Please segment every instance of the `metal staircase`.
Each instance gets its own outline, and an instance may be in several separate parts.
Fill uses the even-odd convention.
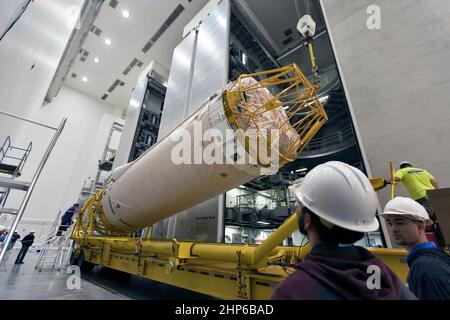
[[[24,191],[25,194],[19,208],[17,209],[5,209],[4,212],[12,213],[15,214],[14,220],[11,226],[0,253],[0,263],[1,263],[7,251],[7,249],[11,241],[13,235],[23,215],[30,198],[33,190],[48,159],[57,141],[63,130],[67,120],[67,118],[63,119],[57,128],[50,126],[0,110],[0,114],[5,115],[9,117],[14,118],[43,127],[56,131],[55,132],[32,178],[31,182],[20,181],[13,178],[0,178],[0,189],[17,190]],[[27,154],[24,161],[22,161],[22,167],[17,166],[14,170],[15,173],[19,172],[23,167],[24,162],[29,154],[30,149]],[[4,169],[14,169],[11,167],[7,167]],[[12,170],[6,171],[10,173]]]
[[[55,269],[59,271],[64,266],[68,264],[69,259],[71,255],[72,245],[72,241],[70,238],[74,224],[73,224],[63,231],[59,231],[60,223],[59,225],[61,211],[59,212],[53,224],[50,232],[47,238],[43,242],[43,246],[40,252],[35,268],[37,270],[40,272],[47,267],[51,267],[52,270]]]

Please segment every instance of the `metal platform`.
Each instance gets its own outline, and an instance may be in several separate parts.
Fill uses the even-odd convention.
[[[29,189],[30,185],[30,183],[28,182],[15,180],[15,179],[0,177],[0,188],[5,188],[19,190],[26,191]]]

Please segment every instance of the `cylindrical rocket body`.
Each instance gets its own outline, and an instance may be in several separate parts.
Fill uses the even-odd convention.
[[[260,175],[260,168],[256,165],[219,163],[205,164],[203,159],[197,159],[203,154],[200,150],[209,143],[202,142],[203,133],[212,128],[221,133],[224,139],[216,145],[226,153],[226,144],[235,144],[237,140],[235,135],[229,136],[233,131],[224,114],[224,108],[221,96],[219,95],[213,99],[207,101],[192,115],[134,162],[124,174],[116,181],[108,186],[102,200],[102,207],[108,221],[114,228],[126,232],[138,230],[162,220],[240,185],[249,182]],[[191,163],[180,163],[178,156],[187,151],[192,153],[189,158]],[[198,133],[200,124],[202,128]]]
[[[295,159],[299,152],[320,128],[326,119],[326,114],[315,94],[315,89],[306,79],[295,65],[272,71],[282,73],[268,77],[266,71],[262,80],[258,82],[252,75],[242,76],[226,88],[206,101],[188,118],[150,149],[129,165],[112,174],[117,180],[108,185],[102,198],[103,217],[108,221],[103,221],[112,231],[127,232],[139,230],[196,205],[261,176],[276,172],[278,168]],[[288,86],[274,97],[266,87],[284,85],[289,82]],[[290,71],[293,75],[288,77]]]

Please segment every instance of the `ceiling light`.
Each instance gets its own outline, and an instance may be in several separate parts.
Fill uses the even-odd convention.
[[[97,57],[95,57],[94,60],[95,63],[100,63],[101,60]]]
[[[89,79],[85,76],[83,76],[82,79],[83,82],[87,82],[88,80]]]
[[[265,225],[270,225],[270,223],[262,221],[257,221],[258,224]]]
[[[130,14],[128,10],[122,10],[122,16],[125,18],[129,18]]]
[[[105,38],[105,44],[109,46],[109,44],[110,46],[112,42],[111,41],[108,37],[106,40]]]

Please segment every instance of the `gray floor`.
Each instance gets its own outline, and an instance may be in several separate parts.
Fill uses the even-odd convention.
[[[32,252],[28,253],[22,265],[15,265],[14,262],[19,250],[11,250],[5,260],[0,266],[0,299],[46,299],[50,300],[54,299],[71,300],[104,300],[131,299],[117,292],[108,290],[83,279],[81,279],[80,289],[69,290],[66,283],[69,275],[65,273],[66,269],[59,272],[44,269],[40,272],[34,269],[39,254]]]
[[[212,299],[211,297],[160,283],[98,266],[91,272],[82,275],[80,289],[70,290],[66,285],[69,275],[64,269],[59,272],[48,269],[44,269],[40,272],[34,269],[38,258],[38,253],[32,252],[28,253],[22,265],[15,265],[14,261],[18,253],[18,249],[10,251],[0,266],[0,299],[18,299],[51,300],[55,299],[70,300],[116,300],[145,299],[158,300],[163,299],[180,300],[189,299],[194,300]]]

